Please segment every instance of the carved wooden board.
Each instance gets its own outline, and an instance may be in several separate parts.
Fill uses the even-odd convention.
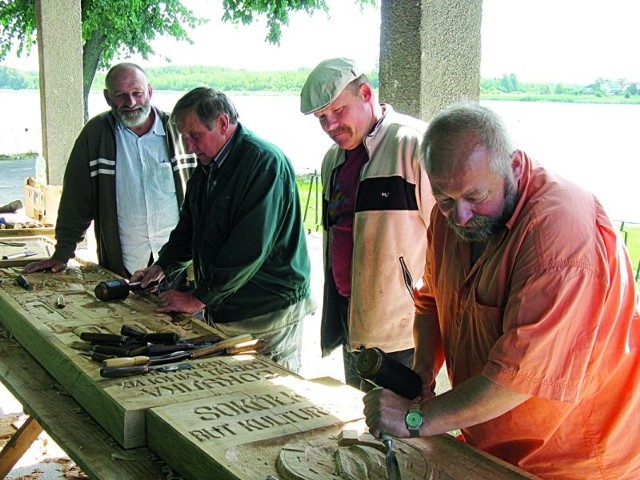
[[[317,438],[309,442],[292,442],[284,446],[278,456],[277,465],[280,480],[323,480],[331,478],[344,480],[383,479],[387,478],[385,456],[386,450],[381,441],[366,433],[358,436],[356,431],[351,431],[354,435],[347,441],[343,441],[344,435],[334,438]],[[393,450],[399,465],[402,480],[420,480],[424,479],[457,480],[446,475],[440,475],[431,467],[420,449],[402,440],[393,439]]]
[[[148,447],[187,479],[213,478],[220,479],[263,479],[270,475],[280,478],[276,469],[277,456],[283,446],[293,439],[328,439],[346,425],[362,417],[362,392],[331,379],[312,381],[283,376],[270,379],[258,385],[236,390],[225,395],[149,409],[147,413]]]
[[[15,278],[22,268],[0,268],[0,321],[34,357],[91,415],[104,428],[126,449],[146,444],[144,411],[151,407],[229,393],[234,388],[242,388],[272,377],[294,375],[265,358],[243,357],[213,357],[190,361],[194,369],[174,372],[165,372],[118,379],[105,379],[99,376],[100,364],[83,356],[70,346],[79,340],[80,332],[90,331],[119,334],[122,324],[134,325],[151,332],[174,331],[181,337],[188,338],[211,333],[211,328],[189,316],[182,316],[174,321],[169,315],[156,313],[157,303],[155,296],[142,296],[133,294],[123,300],[104,302],[96,299],[93,292],[96,283],[114,278],[113,274],[94,265],[69,268],[62,274],[41,273],[26,275],[34,289],[27,291],[16,284]],[[58,295],[64,295],[65,307],[61,309],[56,307]]]

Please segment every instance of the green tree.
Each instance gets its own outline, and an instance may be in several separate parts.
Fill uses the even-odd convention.
[[[197,17],[178,0],[81,0],[83,55],[83,89],[85,101],[85,117],[87,98],[97,70],[108,66],[113,59],[119,56],[139,54],[145,59],[154,52],[149,43],[157,36],[172,36],[177,40],[191,42],[187,32],[206,21]],[[287,25],[289,21],[289,12],[302,10],[311,13],[316,10],[329,11],[325,0],[223,0],[223,20],[235,23],[249,24],[259,17],[265,15],[267,20],[267,42],[279,43],[282,25]],[[0,0],[0,62],[14,47],[19,56],[30,51],[35,42],[36,34],[35,0]],[[375,4],[375,0],[354,0],[362,5]]]

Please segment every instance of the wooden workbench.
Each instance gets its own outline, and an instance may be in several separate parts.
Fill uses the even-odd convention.
[[[7,473],[37,436],[40,425],[83,471],[93,480],[152,480],[168,478],[178,478],[166,464],[146,448],[124,449],[83,410],[80,406],[8,333],[4,328],[0,327],[0,377],[2,382],[22,405],[25,412],[31,416],[20,433],[20,438],[13,439],[14,451],[5,449],[0,459],[0,477]]]
[[[0,339],[0,378],[32,417],[13,445],[26,444],[39,433],[40,425],[93,480],[165,478],[173,475],[168,465],[187,479],[262,480],[266,478],[320,480],[327,478],[383,478],[379,470],[384,464],[381,443],[363,431],[361,392],[344,385],[326,385],[302,379],[261,357],[237,358],[233,356],[194,360],[192,373],[166,372],[133,379],[100,379],[97,366],[68,347],[79,331],[92,327],[115,334],[122,323],[141,322],[156,332],[168,324],[162,315],[154,314],[154,299],[136,296],[111,303],[97,302],[91,291],[97,281],[110,273],[89,265],[59,274],[40,273],[28,275],[34,290],[23,290],[15,284],[18,267],[0,268],[0,276],[4,281],[0,289],[0,320],[27,350],[5,332]],[[422,439],[395,439],[404,480],[430,478],[449,480],[464,478],[500,480],[533,479],[531,475],[445,435]],[[338,457],[345,467],[360,462],[363,454],[366,468],[375,467],[377,473],[334,477],[334,466]],[[20,448],[0,455],[0,468],[19,458]],[[64,292],[68,304],[62,311],[55,308],[55,297]],[[352,445],[338,443],[344,431],[355,432]],[[193,335],[201,328],[195,320],[189,320]],[[185,329],[187,325],[172,325],[174,329]]]

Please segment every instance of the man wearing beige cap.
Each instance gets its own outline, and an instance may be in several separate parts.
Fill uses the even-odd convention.
[[[426,124],[420,120],[395,112],[390,105],[378,103],[372,84],[352,59],[334,58],[323,61],[313,69],[303,87],[301,94],[301,111],[304,115],[313,113],[318,119],[322,128],[335,142],[326,153],[322,163],[324,258],[325,278],[321,332],[321,346],[324,357],[342,344],[346,384],[365,389],[355,367],[356,355],[364,348],[377,347],[407,366],[412,367],[414,346],[412,333],[414,314],[413,290],[425,268],[426,234],[430,212],[434,203],[427,177],[419,162],[420,147]]]

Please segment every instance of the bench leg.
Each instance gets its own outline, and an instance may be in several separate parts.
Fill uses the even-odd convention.
[[[11,470],[33,443],[38,437],[43,430],[42,426],[30,415],[25,422],[12,437],[0,453],[0,478],[4,478]]]

